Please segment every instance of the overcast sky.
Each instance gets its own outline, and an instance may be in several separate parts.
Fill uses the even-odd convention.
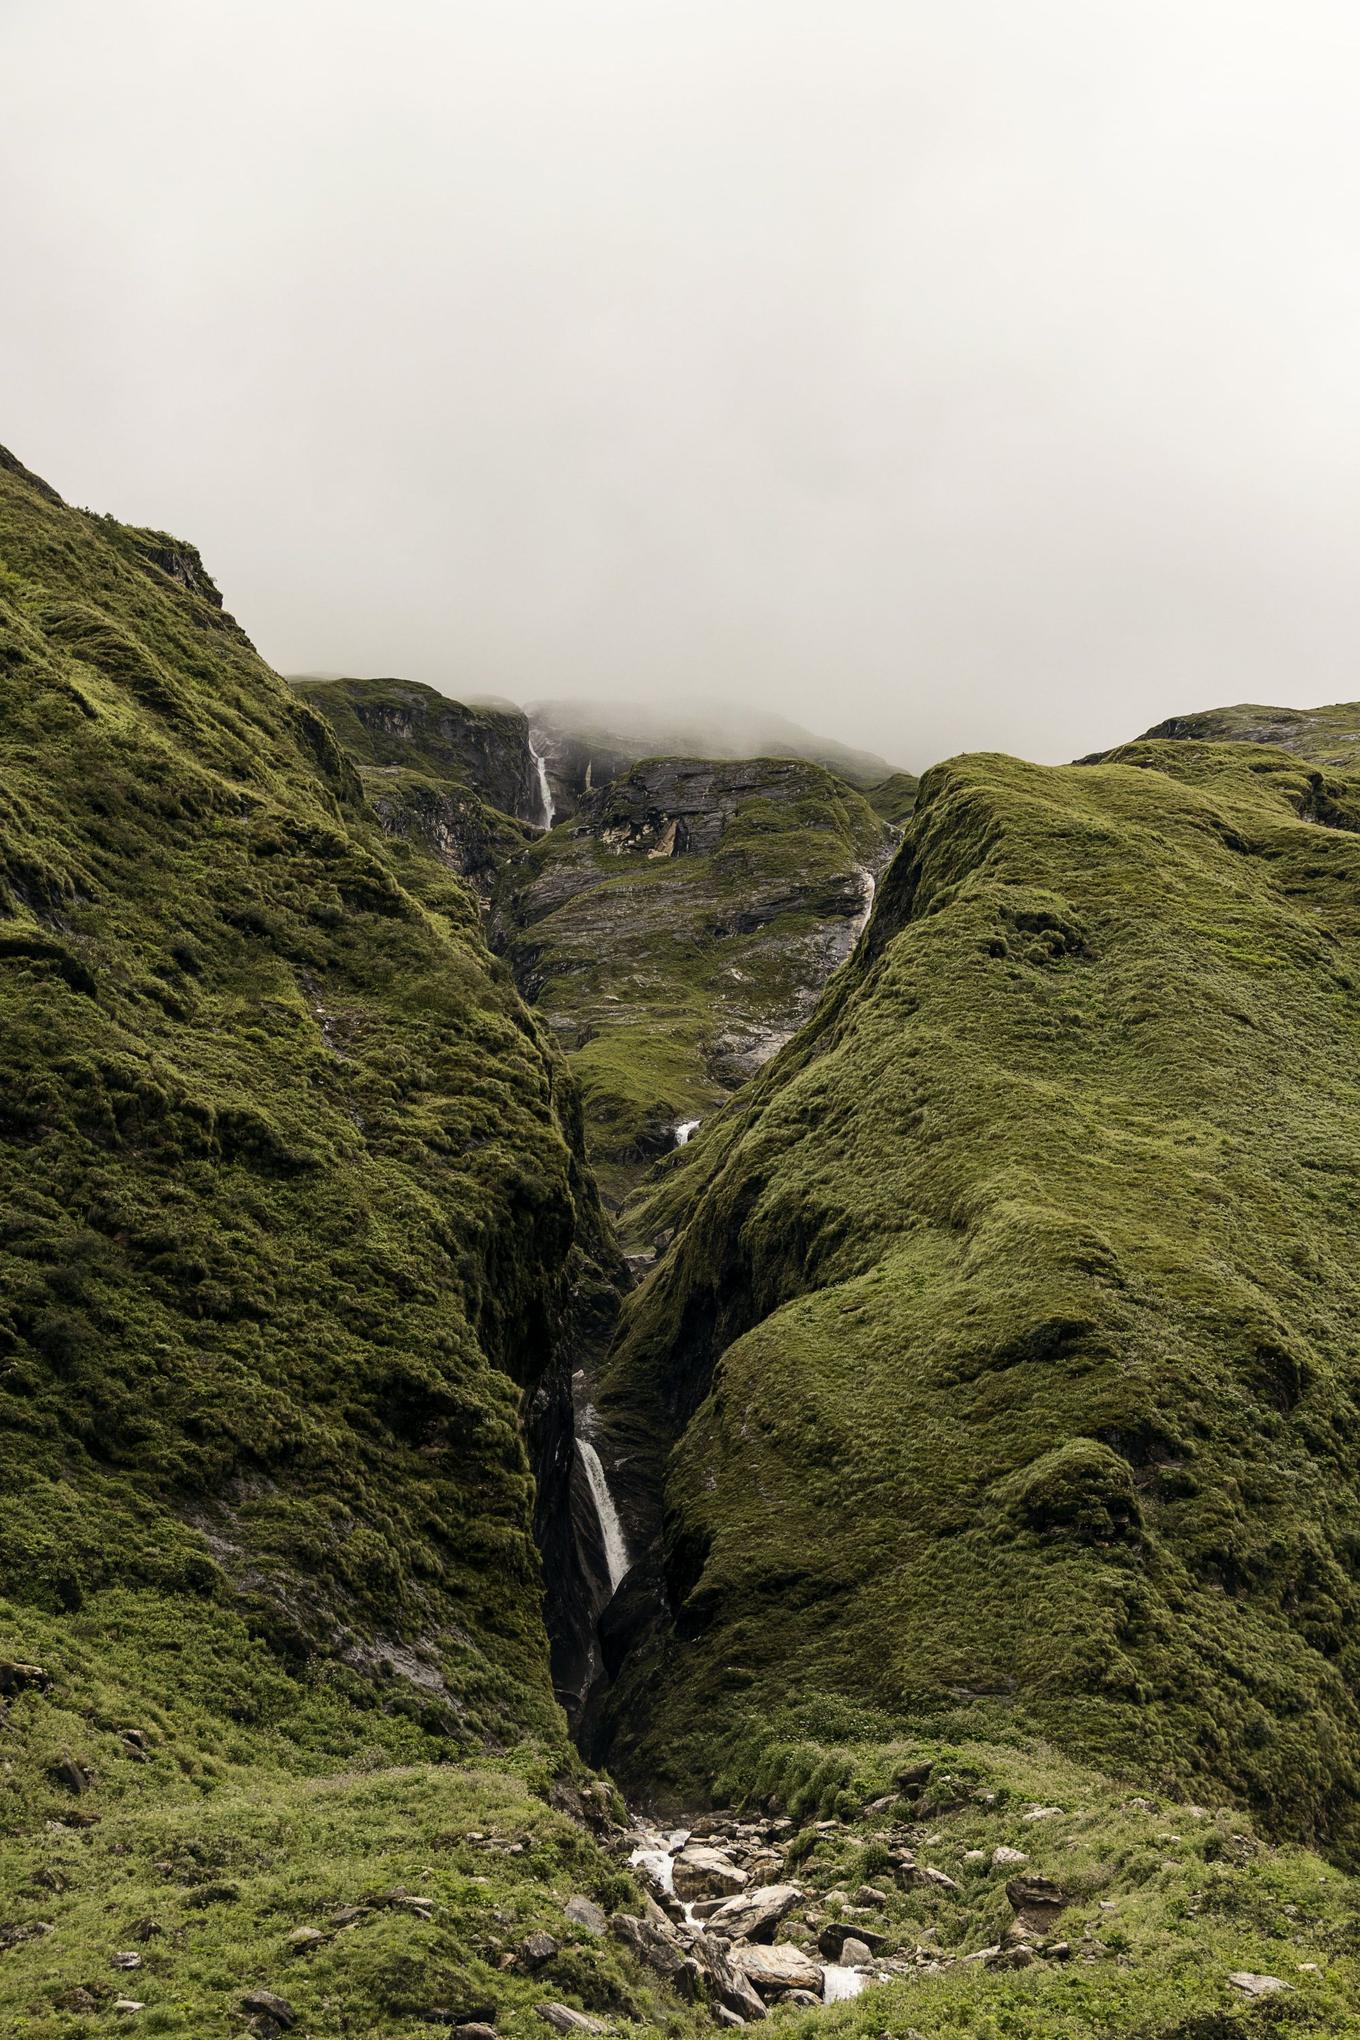
[[[914,765],[975,746],[1058,760],[1123,738],[1171,712],[1245,699],[1307,704],[1360,696],[1360,8],[1346,0],[333,0],[0,0],[1,438],[72,500],[191,536],[263,653],[279,668],[403,673],[459,692],[749,699]]]

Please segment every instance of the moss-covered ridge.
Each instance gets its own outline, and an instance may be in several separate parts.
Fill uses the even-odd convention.
[[[1023,1722],[1118,1772],[1253,1802],[1278,1829],[1355,1852],[1357,1539],[1355,1195],[1360,1176],[1359,790],[1274,751],[1166,744],[1135,747],[1119,765],[1051,770],[984,756],[935,768],[862,946],[806,1030],[697,1142],[676,1176],[698,1187],[688,1226],[639,1297],[612,1373],[610,1407],[638,1528],[662,1460],[655,1432],[678,1439],[664,1477],[665,1556],[676,1634],[635,1650],[618,1705],[620,1760],[691,1775],[710,1723],[758,1714],[789,1689],[859,1695],[899,1721]],[[1323,795],[1333,827],[1310,820]]]
[[[102,1596],[116,1596],[120,1649],[177,1604],[190,1639],[206,1623],[218,1649],[252,1654],[259,1637],[299,1674],[289,1705],[337,1682],[371,1701],[385,1692],[440,1732],[471,1741],[557,1727],[546,1666],[520,1399],[552,1367],[552,1315],[590,1199],[559,1111],[560,1071],[482,940],[470,896],[423,861],[398,876],[327,727],[270,673],[214,602],[148,559],[140,533],[73,511],[10,470],[0,475],[0,615],[5,766],[0,864],[4,1166],[0,1557],[10,1647],[25,1654],[25,1607],[97,1619]]]
[[[1352,773],[1360,766],[1360,703],[1342,703],[1309,710],[1254,704],[1242,704],[1170,717],[1147,732],[1141,741],[1249,742],[1289,750],[1314,762]],[[1098,756],[1118,758],[1118,749]]]

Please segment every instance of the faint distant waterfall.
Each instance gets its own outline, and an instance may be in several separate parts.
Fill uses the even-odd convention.
[[[531,739],[530,744],[531,756],[535,765],[540,798],[540,825],[545,832],[552,827],[555,811],[555,806],[549,781],[545,756],[535,748]]]
[[[682,1147],[688,1143],[692,1135],[702,1122],[697,1118],[692,1120],[679,1123],[675,1130],[675,1147]]]
[[[601,1460],[594,1446],[585,1438],[578,1436],[576,1442],[589,1482],[599,1524],[611,1591],[616,1591],[629,1569],[629,1558],[621,1524],[610,1492]]]
[[[852,945],[866,926],[873,909],[876,893],[876,881],[874,875],[866,868],[861,867],[859,872],[862,882],[861,900],[860,909],[855,918],[853,925]]]

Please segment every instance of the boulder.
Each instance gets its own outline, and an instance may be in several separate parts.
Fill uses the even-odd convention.
[[[673,1860],[674,1893],[683,1900],[728,1896],[744,1890],[748,1882],[747,1873],[739,1868],[727,1854],[716,1848],[691,1842]]]
[[[609,1922],[610,1932],[646,1966],[665,1979],[674,1977],[685,1959],[685,1952],[672,1928],[627,1914],[617,1912]]]
[[[867,1968],[872,1964],[873,1956],[870,1948],[863,1940],[853,1935],[847,1935],[842,1944],[840,1961],[843,1966],[855,1968]]]
[[[787,1990],[809,1990],[820,1998],[823,1986],[823,1971],[821,1966],[802,1950],[785,1942],[770,1945],[744,1944],[732,1949],[733,1967],[744,1975],[762,1996],[769,1997]]]
[[[1266,1996],[1288,1991],[1294,1988],[1286,1982],[1272,1975],[1241,1971],[1229,1973],[1227,1981],[1232,1985],[1251,1997]]]
[[[557,2032],[562,2035],[585,2034],[602,2034],[606,2029],[602,2021],[557,2002],[549,2001],[535,2006],[536,2013]]]
[[[608,1920],[603,1910],[594,1901],[582,1895],[573,1895],[563,1906],[564,1916],[574,1924],[597,1936],[603,1936],[608,1931]]]
[[[558,1953],[558,1942],[550,1935],[540,1930],[531,1933],[520,1943],[516,1951],[520,1964],[530,1969],[537,1969],[551,1960]]]
[[[1006,1886],[1008,1900],[1017,1914],[1043,1927],[1070,1903],[1070,1899],[1053,1880],[1041,1875],[1032,1875],[1010,1879]]]
[[[288,2030],[297,2024],[299,2015],[289,2002],[267,1989],[257,1988],[244,1993],[239,2001],[241,2010],[247,2014],[271,2020],[277,2029]]]
[[[826,1923],[818,1935],[818,1950],[827,1960],[834,1963],[849,1962],[851,1958],[843,1956],[842,1951],[848,1941],[854,1940],[868,1949],[871,1957],[888,1946],[888,1936],[868,1929],[857,1923],[839,1921]]]
[[[772,1939],[774,1929],[802,1895],[799,1887],[789,1884],[776,1884],[741,1893],[717,1903],[709,1915],[710,1925],[733,1938],[750,1941],[767,1941]]]
[[[1025,1852],[1005,1845],[995,1847],[990,1858],[993,1868],[1017,1868],[1026,1864],[1029,1859]]]
[[[699,1941],[697,1950],[709,1977],[711,1988],[719,2004],[746,2021],[761,2021],[766,2015],[763,2000],[744,1973],[733,1965],[718,1941]]]

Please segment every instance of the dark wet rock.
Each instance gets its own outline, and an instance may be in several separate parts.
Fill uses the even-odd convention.
[[[890,1946],[890,1936],[871,1930],[857,1922],[836,1921],[826,1923],[819,1932],[817,1945],[821,1954],[830,1962],[839,1963],[843,1961],[842,1950],[847,1940],[855,1938],[873,1955]]]
[[[244,1993],[239,2001],[241,2010],[248,2014],[270,2020],[277,2029],[287,2031],[298,2023],[299,2015],[287,2000],[265,1988],[256,1988]]]

